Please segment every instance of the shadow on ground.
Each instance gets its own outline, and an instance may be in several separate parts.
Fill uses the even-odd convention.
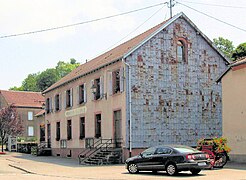
[[[131,174],[131,176],[138,176],[140,178],[142,176],[149,176],[150,178],[154,177],[152,178],[157,177],[167,177],[172,178],[170,177],[177,178],[183,178],[198,177],[196,178],[205,176],[207,175],[203,173],[205,172],[201,172],[201,174],[195,175],[193,175],[187,171],[188,172],[181,172],[174,176],[170,176],[165,172],[159,171],[161,172],[156,173],[150,172],[140,172],[136,174]],[[121,174],[130,174],[127,172],[123,173]]]
[[[242,170],[246,170],[246,161],[245,163],[241,163],[233,162],[230,161],[228,162],[227,163],[224,167],[226,169],[231,169]]]

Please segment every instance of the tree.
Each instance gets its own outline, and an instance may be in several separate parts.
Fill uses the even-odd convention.
[[[238,58],[245,57],[246,57],[246,42],[244,43],[239,44],[235,50],[234,51],[232,55],[232,59],[233,57],[236,61]]]
[[[65,76],[80,65],[80,64],[76,62],[76,60],[72,58],[71,60],[70,58],[70,63],[66,63],[63,61],[59,61],[57,64],[56,68],[59,78],[61,78]]]
[[[41,92],[42,91],[43,91],[48,88],[53,84],[59,80],[59,77],[57,73],[56,69],[52,68],[48,69],[47,69],[41,73],[40,74],[37,78],[37,86]]]
[[[34,92],[39,91],[39,87],[38,89],[36,82],[37,84],[37,78],[39,74],[37,73],[33,73],[35,74],[29,74],[27,78],[23,80],[25,81],[22,82],[22,86],[25,92],[26,91],[32,91]]]
[[[80,65],[73,57],[72,59],[71,57],[70,62],[67,63],[63,61],[59,61],[56,66],[54,70],[54,68],[47,69],[44,71],[40,73],[29,74],[27,78],[26,77],[22,83],[22,86],[18,87],[15,86],[10,88],[10,90],[25,91],[30,91],[39,92],[44,90],[51,85],[56,82],[60,79],[65,76]]]
[[[215,37],[213,40],[214,43],[218,49],[224,53],[227,57],[231,59],[232,55],[234,49],[233,42],[227,39],[224,39],[223,37],[219,37],[216,39]]]
[[[2,144],[2,153],[3,151],[3,146],[6,142],[7,141],[7,137],[8,135],[15,136],[20,135],[23,131],[23,125],[22,121],[19,117],[17,113],[16,108],[13,108],[15,107],[11,105],[11,106],[0,109],[0,136]]]

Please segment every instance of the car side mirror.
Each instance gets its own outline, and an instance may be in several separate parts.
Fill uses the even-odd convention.
[[[143,154],[142,153],[138,154],[142,157],[143,157]]]

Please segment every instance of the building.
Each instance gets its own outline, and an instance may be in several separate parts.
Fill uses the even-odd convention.
[[[126,42],[82,65],[43,92],[46,99],[46,117],[47,141],[51,142],[53,155],[77,158],[79,153],[99,139],[113,139],[118,147],[122,148],[124,158],[138,153],[148,147],[163,144],[177,144],[196,145],[197,140],[203,137],[221,136],[222,132],[222,122],[221,85],[214,82],[225,69],[229,61],[212,43],[184,14],[180,13],[172,18],[154,27]]]
[[[24,129],[22,136],[26,138],[36,138],[38,134],[37,133],[38,122],[36,117],[34,115],[41,111],[44,105],[45,98],[44,100],[44,98],[40,92],[34,92],[16,91],[12,91],[0,90],[0,108],[6,107],[12,105],[17,109],[18,114],[22,120],[23,121]]]
[[[217,81],[222,83],[222,100],[223,124],[223,136],[228,139],[228,144],[232,150],[230,153],[230,159],[233,161],[246,162],[246,132],[245,134],[246,125],[245,121],[246,117],[246,98],[245,94],[246,84],[246,57],[245,57],[231,64],[227,70],[222,75]]]

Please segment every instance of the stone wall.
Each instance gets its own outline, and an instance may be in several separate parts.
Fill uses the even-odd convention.
[[[132,105],[132,148],[144,148],[161,144],[182,144],[194,146],[199,138],[206,137],[222,136],[222,116],[221,85],[214,82],[226,68],[226,62],[195,29],[191,26],[183,19],[179,18],[173,23],[152,38],[126,58],[126,62],[131,65],[131,83]],[[179,62],[176,56],[177,41],[180,39],[185,42],[187,49],[186,59]],[[127,135],[126,139],[130,138],[128,132]],[[129,147],[128,141],[126,146]],[[125,125],[129,126],[129,122]]]

